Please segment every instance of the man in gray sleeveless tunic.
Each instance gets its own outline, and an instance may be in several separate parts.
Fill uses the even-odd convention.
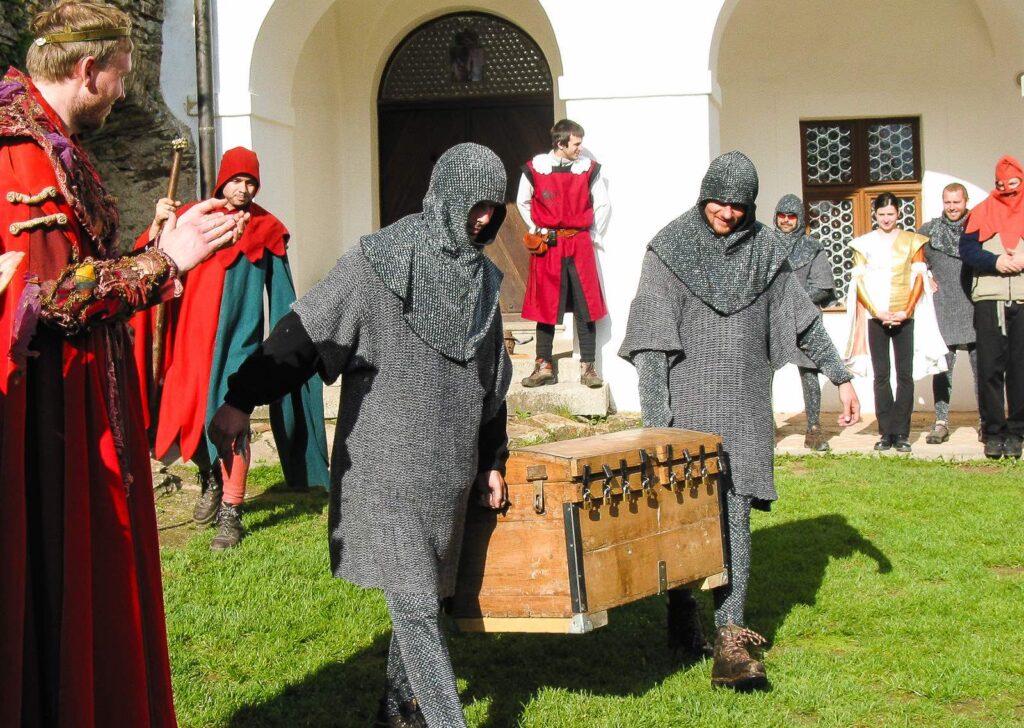
[[[440,600],[453,594],[467,506],[475,482],[482,502],[497,509],[505,503],[504,467],[507,453],[505,398],[512,368],[503,343],[498,303],[501,274],[481,249],[494,238],[504,217],[505,170],[498,156],[477,144],[460,144],[445,152],[436,163],[421,213],[407,217],[369,236],[340,258],[333,270],[299,301],[262,346],[229,380],[229,391],[211,426],[211,437],[223,451],[247,432],[249,411],[317,370],[328,383],[344,376],[331,468],[329,543],[333,574],[363,587],[383,589],[393,624],[385,694],[377,724],[402,726],[466,726],[440,621]]]
[[[775,228],[792,242],[792,247],[788,261],[794,275],[813,303],[819,307],[827,306],[835,297],[833,277],[828,255],[818,240],[806,234],[806,228],[803,202],[797,195],[786,194],[779,201],[776,207],[774,221]],[[805,406],[806,421],[805,447],[814,451],[828,451],[829,447],[820,426],[821,392],[818,379],[819,371],[809,357],[798,351],[793,361],[798,367]]]
[[[929,242],[924,248],[927,264],[935,283],[934,306],[941,335],[949,351],[947,358],[948,371],[933,375],[932,384],[936,423],[926,437],[926,443],[939,444],[949,439],[948,417],[953,381],[953,371],[958,351],[966,351],[970,361],[977,397],[977,360],[973,319],[974,307],[970,297],[971,270],[965,267],[959,253],[959,242],[966,218],[968,195],[964,185],[954,182],[942,189],[943,214],[924,224],[918,232],[929,237]],[[979,426],[979,434],[984,430]]]
[[[836,385],[844,407],[840,425],[854,424],[859,417],[859,404],[841,358],[823,327],[821,315],[793,275],[787,261],[790,251],[785,239],[756,221],[755,203],[759,181],[752,161],[735,150],[713,160],[703,180],[697,205],[664,228],[649,244],[620,355],[634,363],[638,372],[644,426],[670,426],[722,434],[730,471],[723,483],[723,503],[727,522],[729,584],[714,591],[716,634],[711,684],[742,689],[760,688],[768,684],[763,664],[752,658],[746,647],[763,643],[763,638],[742,626],[750,561],[750,508],[768,509],[777,496],[773,481],[774,424],[770,392],[774,370],[793,360],[798,348]],[[678,634],[686,628],[699,629],[689,594],[682,589],[669,592],[670,642],[697,657],[701,652],[702,636]],[[683,628],[671,622],[687,621]]]

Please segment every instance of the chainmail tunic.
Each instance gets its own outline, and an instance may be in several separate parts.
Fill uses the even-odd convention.
[[[478,444],[481,425],[494,419],[502,404],[511,378],[511,364],[504,347],[500,317],[491,314],[480,335],[474,334],[479,319],[452,317],[451,327],[468,326],[449,338],[439,333],[431,316],[410,316],[410,303],[416,296],[446,308],[445,295],[459,292],[435,287],[436,281],[455,280],[449,272],[435,270],[418,277],[413,263],[412,283],[404,289],[392,277],[382,278],[380,256],[372,263],[365,252],[381,248],[365,243],[342,256],[333,270],[293,307],[320,355],[320,371],[327,383],[344,376],[331,468],[332,484],[328,522],[333,574],[364,587],[379,587],[390,593],[434,593],[445,598],[453,593],[467,503],[478,468]],[[412,261],[418,257],[421,245],[436,255],[422,257],[423,265],[464,267],[468,252],[437,251],[445,245],[422,239],[423,226],[412,226],[420,237],[401,239],[410,226],[408,217],[371,237]],[[492,172],[482,183],[470,173],[460,177],[462,188],[450,181],[455,205],[447,207],[450,232],[465,227],[465,214],[476,201],[490,200],[504,180],[504,169],[491,167]],[[455,174],[477,168],[470,151],[452,169]],[[427,200],[437,188],[438,169],[452,160],[448,152],[438,162]],[[476,342],[467,361],[459,361],[467,353],[462,344]]]
[[[788,261],[798,282],[808,294],[812,302],[819,306],[826,306],[834,299],[834,281],[828,256],[820,242],[815,238],[805,233],[806,226],[803,201],[797,196],[792,194],[785,194],[778,202],[775,213],[793,214],[797,216],[797,226],[790,234],[778,230],[778,234],[786,237],[793,241],[792,249]],[[812,360],[799,350],[792,363],[804,368],[816,368]]]
[[[791,361],[797,349],[797,337],[820,320],[820,314],[786,268],[752,304],[734,314],[724,317],[694,295],[650,249],[644,261],[637,295],[633,302],[620,356],[637,363],[641,382],[641,403],[658,400],[658,391],[666,391],[666,380],[646,376],[641,362],[646,351],[668,360],[667,383],[668,405],[672,426],[722,435],[730,465],[732,485],[737,493],[767,502],[777,499],[773,476],[774,420],[770,395],[774,370]],[[813,353],[820,360],[835,359],[823,368],[846,382],[835,347]]]
[[[929,242],[924,248],[927,264],[938,285],[938,290],[934,294],[934,305],[940,331],[946,346],[974,343],[976,339],[973,321],[974,307],[969,294],[971,286],[971,271],[965,267],[959,255],[958,243],[963,224],[962,220],[954,223],[941,216],[923,225],[919,232],[929,237]]]

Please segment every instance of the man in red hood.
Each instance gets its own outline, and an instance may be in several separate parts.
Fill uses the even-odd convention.
[[[286,252],[289,234],[279,219],[252,201],[260,187],[260,162],[253,151],[237,146],[223,154],[214,196],[227,200],[226,209],[249,212],[249,224],[242,238],[191,272],[185,295],[168,306],[159,376],[163,387],[157,412],[149,414],[155,422],[155,457],[169,463],[179,457],[199,465],[202,494],[194,509],[194,519],[200,525],[216,524],[219,529],[210,546],[214,551],[237,546],[244,533],[240,516],[250,459],[248,449],[234,455],[232,464],[221,462],[206,435],[206,425],[223,400],[228,377],[265,338],[264,292],[268,298],[271,328],[288,311],[296,296]],[[288,486],[298,489],[328,484],[325,429],[323,419],[322,384],[319,380],[309,382],[271,406],[271,423]],[[133,323],[145,334],[136,338],[136,361],[141,373],[152,373],[152,345],[145,340],[153,329],[151,315],[141,315]],[[153,224],[139,242],[142,246],[159,232],[164,220],[179,205],[172,199],[159,200]]]
[[[979,410],[984,426],[986,456],[995,460],[1004,456],[1020,459],[1024,437],[1024,273],[1024,246],[1020,243],[1024,235],[1024,169],[1018,159],[1005,155],[996,165],[995,190],[969,213],[959,244],[961,259],[974,271],[971,295],[974,305],[978,377]]]

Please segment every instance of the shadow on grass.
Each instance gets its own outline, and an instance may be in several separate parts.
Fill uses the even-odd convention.
[[[859,552],[876,561],[878,573],[888,573],[893,569],[890,560],[840,514],[829,514],[760,529],[752,533],[752,563],[746,610],[748,623],[771,641],[793,608],[798,605],[813,605],[830,561],[837,558],[848,558]]]
[[[468,683],[461,697],[466,704],[481,700],[489,703],[484,727],[497,728],[518,724],[524,706],[542,690],[549,689],[623,697],[643,695],[670,676],[688,668],[675,661],[665,645],[665,598],[653,597],[610,611],[608,626],[585,635],[459,634],[448,640],[457,675]],[[889,559],[840,515],[832,514],[761,529],[753,533],[753,579],[748,597],[750,624],[771,639],[792,609],[799,604],[813,605],[831,559],[862,553],[877,561],[879,573],[891,571]],[[265,703],[243,708],[232,717],[230,727],[313,726],[321,728],[371,725],[382,689],[390,632],[344,661],[326,665]],[[706,609],[710,599],[702,597]]]
[[[282,480],[269,487],[259,495],[246,499],[244,506],[246,530],[250,532],[271,528],[297,518],[310,515],[319,515],[328,505],[328,494],[326,490],[318,487],[305,490],[290,489]]]

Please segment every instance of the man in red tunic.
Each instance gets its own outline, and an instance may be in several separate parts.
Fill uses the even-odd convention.
[[[27,55],[29,77],[11,68],[0,83],[0,254],[24,253],[10,286],[0,297],[0,725],[125,726],[174,726],[156,527],[147,445],[125,321],[134,311],[180,292],[179,275],[240,234],[243,216],[226,216],[212,200],[167,226],[159,249],[122,258],[117,249],[118,213],[77,135],[101,127],[113,104],[124,97],[124,78],[131,70],[130,20],[121,10],[100,3],[64,2],[36,16],[31,27],[36,38]]]
[[[579,341],[582,366],[581,383],[591,388],[604,385],[594,366],[596,350],[596,322],[607,314],[594,251],[604,233],[610,212],[610,205],[598,162],[582,154],[583,127],[565,118],[551,129],[552,151],[535,157],[524,165],[517,197],[517,205],[531,233],[540,235],[546,242],[546,251],[531,255],[529,274],[522,312],[524,318],[537,322],[536,361],[533,373],[522,381],[523,386],[534,387],[558,382],[552,358],[554,330],[568,308],[572,311]]]

